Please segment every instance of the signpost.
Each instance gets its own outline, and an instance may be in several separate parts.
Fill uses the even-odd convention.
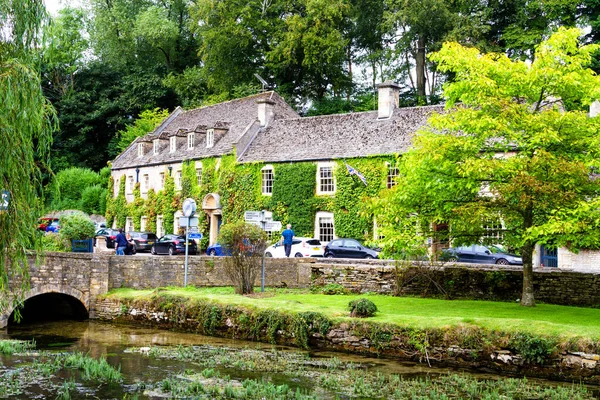
[[[182,211],[184,216],[180,218],[180,226],[186,226],[185,255],[184,280],[184,287],[187,287],[188,265],[188,259],[189,245],[188,245],[190,238],[189,232],[189,228],[193,226],[196,227],[198,226],[198,218],[193,216],[196,211],[196,203],[192,198],[188,198],[184,200],[182,207]]]
[[[258,226],[265,231],[270,232],[274,232],[281,231],[282,227],[282,223],[279,221],[273,221],[273,215],[271,211],[261,210],[263,211],[245,211],[244,216],[245,222],[251,224]],[[263,251],[262,260],[261,283],[261,292],[264,292],[265,276],[265,266],[264,253]]]

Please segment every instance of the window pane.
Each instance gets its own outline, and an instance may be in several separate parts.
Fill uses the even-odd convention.
[[[320,192],[334,192],[334,183],[332,167],[321,167],[319,171],[320,183]]]
[[[399,175],[399,171],[397,167],[389,166],[388,169],[387,184],[387,188],[390,188],[396,185],[396,179]]]
[[[262,170],[262,193],[265,194],[272,194],[273,184],[273,170],[271,169],[266,169]]]
[[[319,217],[319,237],[320,241],[325,242],[329,242],[333,240],[334,234],[334,230],[333,219],[330,217]]]

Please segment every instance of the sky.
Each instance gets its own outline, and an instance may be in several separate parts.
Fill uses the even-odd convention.
[[[58,11],[63,8],[69,5],[75,6],[80,5],[86,1],[84,0],[44,0],[46,7],[47,11],[52,15],[57,15]]]

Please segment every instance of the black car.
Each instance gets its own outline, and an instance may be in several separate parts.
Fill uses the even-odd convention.
[[[132,239],[135,243],[136,251],[151,251],[152,247],[158,239],[154,233],[150,232],[137,232],[133,231],[129,233]]]
[[[324,257],[331,258],[349,258],[372,259],[378,258],[378,252],[363,245],[354,239],[335,239],[327,244],[324,251]]]
[[[185,254],[185,236],[172,234],[167,234],[162,237],[155,242],[151,249],[151,254],[167,254],[171,255],[180,254]],[[195,241],[190,239],[188,243],[188,254],[193,255],[197,254],[197,245]]]
[[[103,228],[96,231],[94,239],[94,247],[96,244],[96,238],[100,236],[104,236],[106,239],[106,247],[109,248],[115,248],[115,240],[118,233],[119,233],[118,230],[113,229],[109,228]]]
[[[487,264],[512,265],[522,265],[523,263],[521,257],[517,255],[508,253],[502,249],[496,246],[485,246],[476,244],[474,245],[470,245],[457,247],[444,250],[442,256],[442,260],[449,261],[472,263]]]

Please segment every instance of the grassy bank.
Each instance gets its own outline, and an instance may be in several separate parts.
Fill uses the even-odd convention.
[[[450,326],[465,325],[476,326],[490,331],[515,332],[556,337],[564,341],[572,341],[579,338],[589,341],[597,342],[600,338],[600,309],[582,308],[544,304],[539,304],[533,308],[522,307],[517,303],[492,302],[486,301],[450,300],[398,297],[375,295],[333,295],[315,294],[300,290],[282,290],[270,289],[264,294],[249,296],[236,295],[232,288],[183,288],[171,287],[157,290],[144,290],[120,289],[112,291],[106,297],[134,300],[151,299],[155,294],[178,296],[192,299],[209,301],[224,305],[236,306],[259,310],[277,310],[295,313],[308,312],[317,312],[334,321],[351,320],[347,308],[349,301],[362,297],[367,297],[377,305],[379,312],[368,321],[419,329],[437,329]]]

